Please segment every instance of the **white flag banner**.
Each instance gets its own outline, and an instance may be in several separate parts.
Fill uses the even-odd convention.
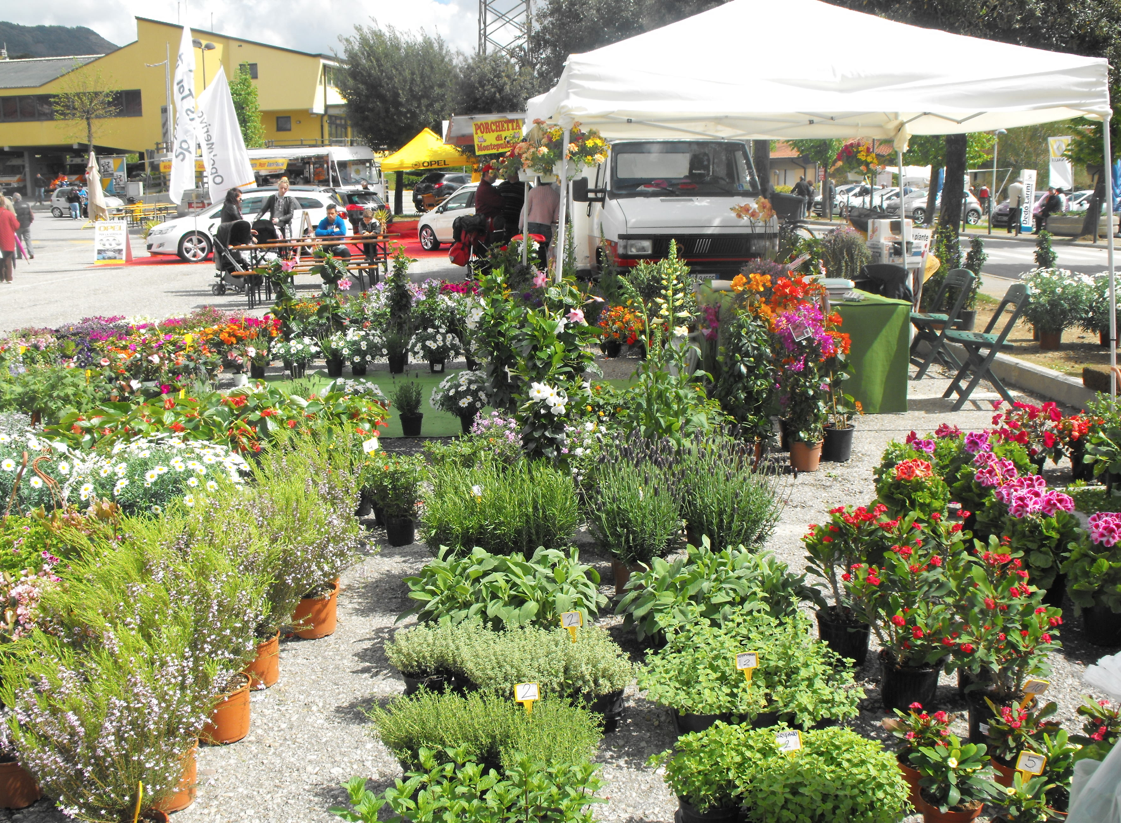
[[[1049,175],[1049,186],[1062,189],[1069,194],[1073,186],[1072,162],[1064,156],[1071,140],[1069,136],[1061,137],[1048,137],[1048,144],[1050,160]]]
[[[95,153],[91,151],[86,171],[88,198],[88,211],[90,219],[95,221],[108,219],[108,212],[97,161]]]
[[[199,95],[200,128],[198,134],[202,146],[211,202],[218,203],[224,198],[227,191],[235,187],[252,188],[256,185],[253,171],[239,126],[230,91],[223,69],[219,68],[218,72],[208,88]]]
[[[169,195],[173,203],[180,204],[186,189],[194,188],[195,178],[195,159],[197,143],[196,131],[199,112],[196,104],[194,79],[195,61],[191,33],[188,27],[184,27],[174,75],[174,96],[176,113],[174,142],[172,148],[172,161],[169,186]]]

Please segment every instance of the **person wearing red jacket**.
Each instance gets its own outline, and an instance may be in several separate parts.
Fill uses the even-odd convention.
[[[16,252],[16,233],[19,227],[19,223],[10,202],[6,197],[0,196],[0,257],[0,282],[12,282]]]

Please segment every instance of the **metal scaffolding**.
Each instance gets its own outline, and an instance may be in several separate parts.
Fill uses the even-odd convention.
[[[504,53],[508,56],[515,57],[526,52],[528,44],[528,39],[532,26],[532,0],[479,0],[479,52],[483,54],[492,53]]]

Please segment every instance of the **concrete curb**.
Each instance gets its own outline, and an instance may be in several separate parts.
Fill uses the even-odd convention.
[[[1006,354],[997,354],[991,366],[991,371],[1010,388],[1020,389],[1044,400],[1050,400],[1056,403],[1080,409],[1084,409],[1098,394],[1087,388],[1079,380],[1051,369],[1022,360]],[[946,345],[960,361],[966,356],[964,348],[956,344],[946,343]],[[925,354],[929,352],[929,346],[925,345],[919,348]]]

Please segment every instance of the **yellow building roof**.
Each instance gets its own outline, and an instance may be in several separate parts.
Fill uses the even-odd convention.
[[[471,161],[452,146],[444,144],[439,137],[431,129],[425,128],[405,146],[382,160],[381,165],[383,173],[424,169],[436,169],[465,166]]]

